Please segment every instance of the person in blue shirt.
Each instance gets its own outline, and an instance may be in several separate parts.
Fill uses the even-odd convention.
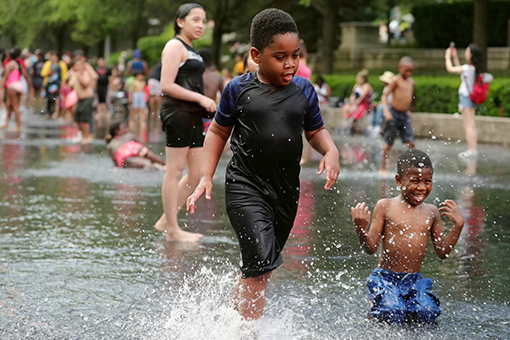
[[[265,301],[265,293],[272,271],[283,263],[281,252],[292,228],[298,206],[300,162],[302,151],[302,130],[311,146],[323,155],[318,170],[319,175],[326,171],[325,189],[331,189],[339,174],[339,153],[330,135],[325,128],[320,112],[318,99],[313,85],[306,79],[295,76],[299,66],[299,34],[297,26],[290,15],[278,9],[267,9],[256,15],[252,22],[250,35],[252,46],[250,51],[252,59],[258,66],[258,71],[236,77],[225,88],[214,119],[205,138],[200,182],[192,195],[188,198],[187,209],[194,214],[197,199],[205,194],[206,199],[211,199],[212,179],[224,146],[230,135],[233,155],[226,172],[226,209],[239,242],[241,253],[241,275],[233,293],[232,304],[244,320],[254,320],[262,317]]]

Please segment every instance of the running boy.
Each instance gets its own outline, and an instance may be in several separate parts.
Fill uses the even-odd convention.
[[[368,254],[375,253],[382,238],[382,248],[378,266],[367,279],[367,283],[372,316],[381,321],[397,323],[401,323],[406,320],[422,323],[433,323],[440,313],[439,300],[431,291],[433,283],[431,279],[424,279],[419,272],[425,257],[429,234],[437,254],[442,260],[447,257],[457,242],[464,225],[464,220],[460,211],[454,201],[448,200],[440,204],[439,210],[434,205],[424,203],[432,188],[433,169],[429,157],[421,150],[409,150],[399,157],[397,164],[396,184],[400,189],[400,195],[393,198],[379,200],[375,208],[369,231],[370,212],[365,203],[360,203],[350,210],[360,243]],[[455,224],[450,233],[445,237],[439,211]]]
[[[205,193],[206,200],[211,198],[212,178],[225,143],[232,131],[231,144],[233,156],[227,168],[226,179],[226,205],[228,214],[239,241],[241,253],[241,275],[233,293],[232,304],[244,320],[253,320],[262,317],[265,300],[265,292],[272,271],[283,263],[281,252],[287,240],[296,215],[299,192],[299,164],[302,151],[302,130],[312,147],[324,155],[319,165],[318,174],[326,170],[326,180],[325,189],[330,189],[339,175],[339,153],[322,121],[316,93],[312,84],[304,78],[294,77],[299,65],[299,34],[296,24],[290,15],[278,9],[267,9],[256,15],[252,22],[250,35],[252,44],[251,57],[258,66],[258,71],[240,76],[232,80],[224,90],[215,118],[205,138],[203,163],[200,182],[192,195],[188,198],[187,209],[194,214],[197,199]]]
[[[402,140],[410,150],[415,148],[414,139],[414,135],[410,117],[409,109],[413,100],[415,83],[411,76],[414,69],[413,60],[409,57],[401,57],[398,67],[399,73],[390,83],[386,92],[382,95],[381,100],[383,108],[384,116],[386,120],[383,137],[386,143],[383,149],[383,153],[381,161],[380,174],[386,176],[390,175],[386,169],[387,161],[391,148],[399,132]],[[391,106],[387,103],[392,95]]]

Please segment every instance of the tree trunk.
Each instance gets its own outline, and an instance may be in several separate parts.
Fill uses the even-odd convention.
[[[55,36],[56,40],[57,46],[56,52],[59,57],[61,57],[63,53],[65,37],[67,25],[63,23],[63,25],[56,26],[53,28],[53,32]]]
[[[335,19],[336,16],[334,11],[327,11],[322,14],[323,19],[322,32],[322,74],[329,74],[333,73],[334,69],[334,44],[336,30],[335,25],[339,23]]]
[[[224,32],[223,27],[223,22],[221,22],[215,21],[215,25],[213,33],[212,49],[213,57],[214,64],[220,69],[221,67],[220,62],[221,64],[222,46],[222,36]]]
[[[226,12],[225,7],[229,5],[222,1],[218,1],[217,4],[216,10],[215,10],[213,19],[215,24],[214,26],[213,35],[212,47],[213,59],[215,65],[219,68],[221,68],[220,61],[221,63],[222,47],[222,36],[224,32],[224,28],[226,19]]]
[[[488,42],[487,27],[488,13],[490,0],[474,0],[474,14],[473,37],[473,42],[481,48],[484,58],[484,68],[486,71],[487,63],[487,48]]]

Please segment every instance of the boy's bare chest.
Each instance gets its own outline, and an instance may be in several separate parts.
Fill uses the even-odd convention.
[[[384,233],[385,237],[393,237],[406,240],[413,239],[417,240],[428,239],[433,222],[432,215],[423,212],[418,214],[407,213],[389,214],[385,217]]]

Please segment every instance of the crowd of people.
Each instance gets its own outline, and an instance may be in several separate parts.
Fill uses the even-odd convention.
[[[109,69],[101,58],[91,64],[81,50],[60,57],[55,52],[22,54],[17,50],[6,52],[3,74],[8,119],[12,110],[20,129],[19,105],[34,105],[49,119],[62,118],[75,121],[80,131],[83,144],[91,141],[91,123],[108,128],[106,139],[108,152],[116,166],[164,170],[162,197],[163,212],[154,229],[166,234],[167,241],[200,242],[202,235],[183,230],[176,216],[184,206],[194,214],[200,196],[211,199],[212,179],[228,140],[233,154],[226,171],[226,210],[238,240],[241,254],[240,275],[232,296],[232,305],[245,320],[259,319],[263,312],[267,286],[272,272],[284,262],[281,253],[293,226],[299,198],[299,178],[304,136],[308,144],[321,155],[317,174],[326,173],[325,190],[332,188],[340,173],[339,152],[321,117],[321,109],[327,104],[332,91],[321,75],[316,75],[316,85],[312,84],[312,71],[307,65],[305,44],[291,15],[276,9],[263,10],[253,18],[250,32],[251,48],[236,60],[233,80],[226,70],[220,74],[214,65],[210,50],[196,51],[192,43],[201,37],[206,27],[206,12],[200,4],[188,3],[179,7],[174,22],[175,36],[163,48],[161,61],[150,70],[139,51],[135,50],[124,74],[117,68]],[[413,60],[403,56],[398,65],[398,75],[386,72],[378,78],[386,85],[376,110],[367,71],[359,72],[351,94],[342,110],[345,120],[356,119],[372,111],[372,129],[382,133],[385,144],[380,169],[386,175],[389,152],[398,134],[410,150],[398,158],[396,178],[400,193],[397,197],[377,202],[372,219],[368,207],[363,202],[352,208],[352,217],[360,243],[369,254],[375,252],[381,242],[383,249],[378,267],[367,280],[372,316],[380,320],[398,323],[409,317],[425,323],[434,322],[440,311],[437,297],[431,293],[432,282],[419,274],[430,235],[437,255],[445,259],[457,242],[464,222],[456,204],[448,199],[438,207],[423,202],[432,189],[433,167],[427,155],[415,148],[410,112],[414,97]],[[466,53],[467,65],[460,65],[455,49],[449,48],[445,55],[447,70],[464,76],[459,95],[459,107],[465,120],[470,156],[476,155],[476,134],[472,130],[475,104],[468,98],[475,81],[482,73],[477,46],[471,45]],[[165,159],[161,159],[146,147],[148,107],[159,115],[165,136]],[[129,100],[129,111],[122,121],[111,122],[111,104],[120,97],[122,92]],[[446,237],[441,225],[441,214],[451,219],[455,226]],[[29,103],[27,94],[36,99]],[[44,108],[40,97],[46,100]]]
[[[108,67],[105,58],[94,58],[89,60],[83,50],[65,53],[61,56],[54,51],[43,52],[39,50],[33,51],[14,48],[5,51],[2,55],[2,85],[5,91],[0,91],[0,105],[4,105],[7,113],[6,119],[0,126],[6,129],[14,113],[16,129],[21,130],[21,111],[32,110],[39,113],[47,119],[62,119],[70,123],[75,122],[79,130],[76,140],[85,144],[92,142],[94,129],[101,129],[105,135],[111,123],[114,112],[120,112],[129,122],[130,130],[146,142],[148,138],[147,118],[150,108],[152,117],[158,117],[162,96],[160,84],[161,63],[156,64],[150,71],[146,62],[141,57],[141,53],[138,49],[133,52],[133,59],[128,62],[125,70],[120,70],[118,66]]]

